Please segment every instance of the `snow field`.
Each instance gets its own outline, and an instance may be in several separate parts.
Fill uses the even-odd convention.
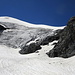
[[[75,62],[75,57],[67,58],[69,59],[57,58],[49,58],[46,54],[47,51],[53,48],[54,45],[52,45],[53,43],[54,42],[50,43],[48,44],[50,45],[42,46],[42,49],[38,51],[40,52],[38,53],[33,53],[25,55],[21,55],[17,52],[20,50],[19,48],[17,49],[10,48],[2,45],[2,47],[0,44],[0,75],[74,75],[75,73],[75,64],[74,66]],[[56,42],[58,41],[53,41]]]

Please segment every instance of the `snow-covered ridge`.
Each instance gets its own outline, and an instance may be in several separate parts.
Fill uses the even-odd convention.
[[[29,27],[40,28],[38,27],[42,28],[55,29],[53,30],[62,29],[66,26],[58,27],[50,26],[39,24],[33,24],[22,21],[18,19],[12,18],[13,17],[3,16],[5,17],[0,17],[0,22],[6,22],[15,23],[19,25],[23,25]]]

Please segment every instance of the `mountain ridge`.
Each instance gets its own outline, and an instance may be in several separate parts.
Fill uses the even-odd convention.
[[[23,25],[28,27],[32,27],[39,28],[39,27],[44,28],[49,28],[47,29],[51,28],[55,30],[64,28],[65,26],[58,27],[45,25],[41,24],[33,24],[23,21],[22,21],[18,19],[7,16],[4,16],[0,17],[0,22],[4,22],[17,23],[19,25]]]

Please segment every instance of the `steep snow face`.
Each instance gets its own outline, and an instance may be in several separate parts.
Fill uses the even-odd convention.
[[[4,22],[15,23],[19,25],[23,25],[29,27],[40,28],[38,27],[51,29],[57,30],[55,29],[60,29],[64,28],[64,26],[62,27],[56,27],[44,25],[37,25],[25,22],[11,17],[5,16],[4,17],[0,17],[0,22]]]

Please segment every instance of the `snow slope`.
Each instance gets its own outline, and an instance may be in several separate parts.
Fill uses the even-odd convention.
[[[46,36],[47,34],[46,33],[48,32],[44,32],[40,33],[41,32],[37,29],[38,30],[34,29],[35,28],[41,27],[42,29],[42,26],[31,24],[25,22],[9,17],[0,17],[0,22],[5,25],[11,27],[9,28],[16,28],[14,29],[6,30],[2,32],[0,34],[2,33],[2,35],[0,35],[0,40],[1,44],[4,43],[2,44],[4,45],[0,45],[0,75],[75,75],[75,56],[72,57],[67,59],[61,58],[51,58],[46,55],[46,51],[47,52],[53,48],[55,46],[53,45],[52,44],[58,41],[54,41],[50,43],[49,44],[49,45],[42,46],[42,49],[37,51],[39,51],[37,54],[37,52],[25,55],[18,54],[20,53],[18,52],[20,49],[19,47],[15,49],[10,47],[7,47],[6,44],[10,44],[9,45],[12,43],[13,45],[16,44],[18,45],[17,43],[20,43],[18,42],[20,39],[24,39],[24,40],[23,40],[19,42],[24,42],[22,41],[26,40],[23,38],[27,37],[28,38],[29,36],[29,39],[26,39],[27,40],[31,39],[30,38],[29,35],[27,34],[31,32],[33,33],[32,35],[38,35],[36,34],[35,33],[38,32],[39,31],[41,37],[42,37],[42,38]],[[54,27],[44,26],[44,28],[48,28],[56,30],[56,29],[60,29],[60,27]],[[53,34],[51,29],[50,32],[51,30],[50,35],[52,35]],[[30,41],[32,42],[28,43],[29,44],[35,41]],[[29,28],[26,28],[26,26],[29,27]],[[18,23],[19,25],[18,27],[17,28]],[[33,31],[32,32],[32,29],[35,30]],[[31,30],[30,28],[31,27],[32,27]],[[43,34],[44,36],[41,36]],[[17,42],[15,43],[15,40]],[[24,26],[19,26],[22,25]],[[62,26],[61,28],[63,28]],[[45,31],[44,29],[43,31]],[[36,32],[34,33],[34,31]],[[44,35],[45,33],[46,35]],[[13,24],[13,27],[12,26]]]
[[[44,46],[42,46],[43,48],[38,52],[40,53],[34,53],[26,55],[21,55],[18,53],[19,49],[7,48],[9,47],[4,46],[0,46],[0,75],[74,75],[75,73],[75,57],[72,57],[68,59],[58,58],[49,58],[45,53],[51,49],[52,49],[53,46],[52,45],[53,42],[49,44],[49,47],[48,45]],[[56,42],[55,40],[54,42]]]
[[[11,17],[5,16],[4,17],[0,17],[0,22],[4,22],[15,23],[19,25],[23,25],[29,27],[40,28],[38,27],[51,29],[57,30],[55,29],[60,29],[64,28],[64,26],[62,27],[56,27],[44,25],[37,25],[25,22]]]

